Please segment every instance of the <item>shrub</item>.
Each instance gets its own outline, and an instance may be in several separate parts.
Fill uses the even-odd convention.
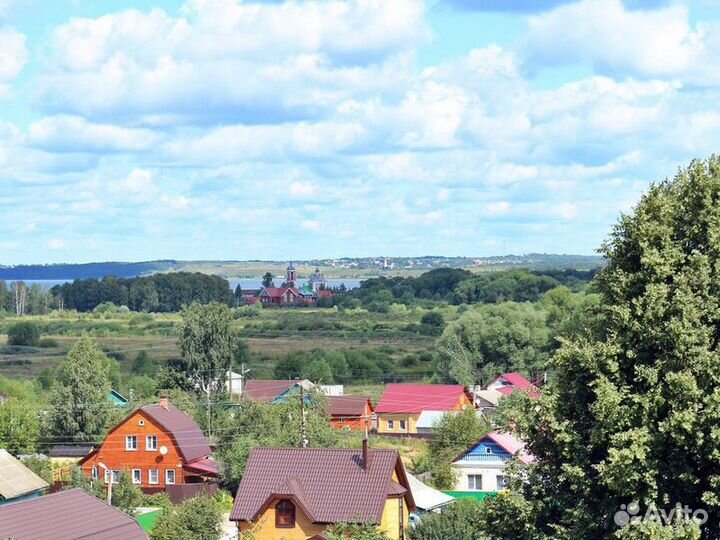
[[[47,337],[45,338],[41,338],[38,343],[38,346],[42,348],[56,348],[60,346],[58,342],[55,338],[51,338]]]
[[[8,344],[12,346],[36,346],[39,344],[40,336],[40,331],[36,324],[27,321],[19,322],[10,327],[8,331]]]

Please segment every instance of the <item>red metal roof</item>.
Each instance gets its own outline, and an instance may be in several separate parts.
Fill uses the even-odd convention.
[[[243,395],[254,401],[270,402],[281,394],[285,392],[298,381],[294,380],[248,380],[243,391]]]
[[[16,540],[148,540],[147,536],[136,521],[119,510],[78,488],[77,488],[45,496],[0,506],[0,537]]]
[[[197,473],[203,476],[210,476],[215,477],[219,476],[219,470],[217,462],[211,458],[200,458],[188,463],[184,463],[183,467],[186,471]]]
[[[365,410],[366,404],[370,409],[370,413],[373,410],[372,405],[368,397],[352,396],[331,396],[328,398],[329,402],[329,414],[334,417],[339,416],[343,416],[360,417],[365,415]]]
[[[535,386],[532,383],[519,373],[514,372],[512,373],[507,373],[503,374],[498,377],[504,379],[512,386],[518,389],[522,390],[532,388]]]
[[[376,413],[419,413],[425,410],[447,411],[453,410],[463,394],[467,392],[464,386],[460,385],[401,384],[388,384],[375,410]]]
[[[414,509],[414,504],[403,466],[397,450],[369,450],[368,468],[363,468],[361,449],[277,448],[255,448],[251,452],[246,469],[239,487],[230,519],[234,521],[256,521],[273,500],[280,497],[290,498],[299,506],[311,521],[317,523],[362,522],[380,523],[388,493],[400,494],[392,479],[393,472],[397,473],[401,487],[408,491],[404,494],[409,508]]]
[[[188,415],[170,403],[167,409],[158,404],[144,406],[140,410],[149,416],[171,435],[176,442],[176,446],[181,456],[186,462],[209,456],[212,452],[202,431],[196,422]]]

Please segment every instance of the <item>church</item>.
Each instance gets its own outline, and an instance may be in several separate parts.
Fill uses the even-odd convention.
[[[318,267],[305,285],[299,285],[297,273],[295,267],[291,261],[286,270],[286,280],[281,287],[262,287],[257,295],[257,301],[264,305],[270,306],[293,305],[310,305],[315,304],[322,298],[332,298],[333,294],[331,290],[327,288],[325,279]]]

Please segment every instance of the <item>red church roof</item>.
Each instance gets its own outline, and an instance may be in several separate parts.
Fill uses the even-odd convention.
[[[458,385],[402,384],[388,384],[375,410],[376,413],[419,413],[425,410],[446,411],[453,410],[461,396],[467,392],[464,386]],[[468,396],[471,402],[473,400]]]

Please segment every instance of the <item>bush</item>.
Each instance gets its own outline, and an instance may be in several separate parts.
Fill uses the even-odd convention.
[[[222,534],[221,525],[221,510],[218,503],[214,499],[201,495],[184,502],[170,511],[166,510],[158,520],[150,535],[151,540],[219,540]]]
[[[56,348],[60,346],[58,342],[55,338],[51,338],[47,337],[49,338],[41,338],[38,343],[38,346],[42,348]]]
[[[8,331],[8,344],[12,346],[36,346],[39,344],[40,336],[40,331],[36,324],[26,321],[22,322],[19,322],[10,327]]]

